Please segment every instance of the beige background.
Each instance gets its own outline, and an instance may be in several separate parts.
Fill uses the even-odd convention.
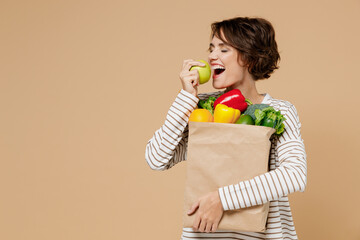
[[[281,56],[280,68],[270,79],[257,83],[259,93],[268,92],[272,97],[288,100],[296,106],[302,123],[302,133],[308,156],[308,184],[305,193],[294,193],[289,196],[297,232],[300,239],[360,239],[359,203],[360,199],[359,119],[359,104],[360,0],[334,1],[164,1],[87,1],[83,0],[49,1],[0,1],[0,192],[0,239],[12,240],[29,239],[39,240],[46,239],[179,239],[181,234],[183,194],[186,162],[180,163],[169,171],[157,172],[150,170],[144,157],[146,143],[164,122],[167,111],[181,87],[179,75],[184,58],[206,59],[211,22],[238,16],[257,16],[266,18],[273,23]],[[215,91],[209,83],[200,87],[199,92]]]

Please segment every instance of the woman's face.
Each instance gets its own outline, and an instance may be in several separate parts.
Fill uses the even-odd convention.
[[[244,81],[244,77],[248,74],[247,68],[241,58],[238,59],[238,51],[234,48],[228,45],[215,36],[214,36],[210,44],[209,49],[209,54],[208,59],[211,66],[213,79],[213,86],[215,89],[226,88],[230,87],[230,89],[233,89],[240,85]],[[225,69],[224,71],[218,69],[219,67]]]

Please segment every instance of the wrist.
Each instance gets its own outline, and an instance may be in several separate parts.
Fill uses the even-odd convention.
[[[183,89],[180,89],[180,90],[177,97],[181,99],[181,101],[185,101],[188,105],[190,105],[192,109],[198,108],[197,107],[197,105],[200,100],[199,98],[194,96],[194,95]]]
[[[190,97],[194,100],[198,102],[199,101],[199,97],[197,96],[197,92],[193,92],[186,90],[183,88],[181,90],[180,88],[179,94],[182,90],[182,93]]]

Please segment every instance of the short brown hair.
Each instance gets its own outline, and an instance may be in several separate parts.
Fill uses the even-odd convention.
[[[237,17],[234,18],[212,23],[211,26],[211,40],[215,36],[231,46],[238,50],[244,62],[248,65],[249,73],[253,76],[254,80],[267,79],[274,70],[280,68],[277,64],[280,59],[280,55],[278,51],[277,44],[275,40],[275,32],[273,26],[269,21],[261,18]],[[226,40],[221,37],[221,29]]]

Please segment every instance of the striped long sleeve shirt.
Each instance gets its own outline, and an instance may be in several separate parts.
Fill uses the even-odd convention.
[[[183,228],[181,239],[218,239],[222,240],[239,239],[249,240],[270,239],[298,239],[296,232],[287,195],[297,191],[304,192],[306,185],[307,167],[305,147],[300,132],[301,124],[295,106],[287,101],[273,98],[266,92],[262,103],[270,105],[276,110],[280,110],[286,119],[284,123],[285,127],[284,133],[279,137],[274,135],[270,138],[271,144],[269,159],[269,171],[253,178],[217,188],[224,211],[246,208],[270,202],[270,207],[265,232],[247,232],[220,230],[210,233],[195,232],[192,228]],[[198,98],[182,89],[176,97],[168,112],[164,123],[154,134],[146,145],[145,156],[147,164],[154,170],[166,170],[178,163],[187,159],[188,123],[189,115],[196,107],[199,99],[206,99],[210,96],[218,97],[226,91],[221,91],[198,94]]]

